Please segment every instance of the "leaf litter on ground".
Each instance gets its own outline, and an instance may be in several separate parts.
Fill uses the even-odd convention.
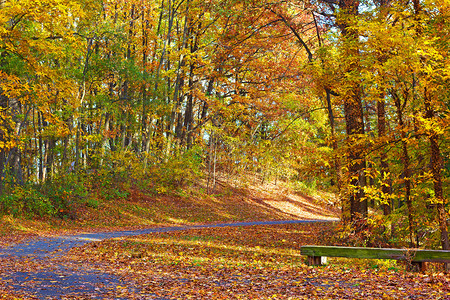
[[[77,292],[75,283],[72,292],[68,286],[66,295],[60,295],[60,299],[365,299],[450,299],[449,276],[439,272],[423,274],[405,272],[404,267],[393,262],[361,260],[330,259],[326,267],[310,267],[305,264],[305,258],[300,255],[300,246],[308,244],[327,244],[333,232],[331,223],[315,224],[212,228],[201,228],[172,232],[160,233],[95,242],[73,249],[66,255],[37,260],[32,258],[0,259],[0,279],[13,272],[29,272],[31,278],[22,285],[29,290],[40,285],[35,275],[44,270],[57,272],[59,268],[64,268],[75,274],[111,274],[109,284],[98,284]],[[108,206],[102,207],[85,216],[80,214],[80,220],[69,226],[58,226],[74,232],[87,230],[92,231],[117,230],[126,227],[156,226],[176,221],[204,223],[232,221],[279,219],[316,217],[321,207],[307,204],[314,216],[304,215],[305,210],[292,210],[291,206],[284,207],[283,203],[295,201],[304,206],[306,202],[298,197],[278,200],[276,207],[272,207],[274,197],[255,192],[245,196],[232,193],[228,196],[215,198],[213,207],[210,199],[193,204],[185,200],[187,206],[180,205],[180,198],[165,197],[155,204],[156,199],[142,195],[117,202],[111,201],[104,204],[113,205],[108,211]],[[43,231],[52,233],[54,224],[28,222],[15,224],[16,220],[2,218],[2,222],[8,225],[7,233],[1,237],[6,245],[15,243],[25,237],[9,239],[9,231],[19,227],[34,235],[39,234]],[[11,288],[12,281],[0,280],[0,299],[36,299],[31,292],[22,289],[20,293]],[[140,224],[137,220],[148,220],[154,214],[159,215],[155,222]],[[148,204],[148,209],[134,209]]]
[[[331,232],[329,228],[330,224],[292,224],[284,225],[194,229],[183,231],[161,233],[96,242],[72,250],[66,258],[70,260],[81,260],[90,262],[94,267],[127,279],[133,286],[139,286],[142,294],[153,294],[164,299],[450,299],[450,279],[447,273],[409,273],[400,265],[394,268],[380,262],[380,267],[371,268],[367,261],[331,259],[328,265],[323,267],[310,267],[305,264],[305,258],[299,254],[301,245],[323,243]],[[128,297],[140,297],[135,294]],[[128,292],[123,288],[124,295]]]

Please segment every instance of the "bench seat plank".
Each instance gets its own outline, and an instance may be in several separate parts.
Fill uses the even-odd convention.
[[[308,245],[301,247],[301,254],[311,257],[320,257],[324,256],[329,257],[343,257],[352,258],[375,259],[386,259],[403,260],[415,262],[435,262],[450,263],[450,251],[446,250],[435,250],[413,249],[403,249],[381,248],[350,247],[336,246],[318,246]]]

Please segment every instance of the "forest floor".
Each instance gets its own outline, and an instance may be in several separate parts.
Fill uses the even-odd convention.
[[[9,217],[2,218],[0,254],[9,246],[22,242],[31,243],[38,238],[90,232],[111,232],[127,229],[152,228],[156,229],[166,226],[184,229],[107,239],[84,238],[85,242],[73,248],[59,249],[45,256],[29,255],[20,257],[12,255],[0,257],[0,299],[378,299],[450,299],[450,276],[441,272],[437,266],[426,273],[412,273],[405,271],[405,266],[394,261],[362,260],[331,258],[324,267],[310,267],[305,264],[305,258],[299,254],[300,246],[308,244],[327,244],[334,239],[335,230],[336,210],[324,195],[305,196],[277,186],[248,185],[244,188],[237,188],[221,182],[215,194],[207,196],[198,192],[198,187],[185,190],[182,195],[150,195],[132,188],[128,197],[101,202],[97,207],[84,207],[78,210],[75,220],[20,220]],[[192,227],[192,225],[229,223],[247,221],[289,220],[292,219],[326,221],[321,222],[219,227]]]
[[[305,193],[294,192],[282,183],[260,183],[255,179],[244,182],[234,182],[228,178],[222,177],[217,180],[214,189],[207,193],[207,182],[202,182],[167,192],[157,193],[139,188],[137,184],[129,185],[118,183],[107,191],[97,191],[92,199],[72,203],[72,211],[62,217],[46,218],[15,218],[11,216],[4,216],[0,218],[0,248],[34,237],[51,236],[66,234],[76,234],[86,232],[100,232],[148,227],[193,224],[204,224],[247,221],[285,220],[296,219],[337,220],[338,210],[335,205],[332,194],[319,192],[312,196]]]

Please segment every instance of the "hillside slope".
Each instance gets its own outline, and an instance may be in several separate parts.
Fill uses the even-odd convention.
[[[282,184],[267,183],[263,184],[257,183],[253,180],[245,183],[241,182],[233,182],[225,177],[216,179],[215,189],[208,194],[205,182],[198,182],[192,185],[158,194],[153,191],[147,191],[139,188],[135,185],[118,187],[121,191],[121,197],[114,197],[99,195],[83,203],[75,203],[71,213],[62,217],[29,219],[6,216],[1,217],[0,244],[8,244],[30,235],[49,235],[72,232],[116,230],[120,228],[136,228],[154,226],[180,224],[197,224],[225,222],[302,219],[337,220],[338,213],[336,208],[332,207],[331,195],[318,196],[314,197],[294,192]]]

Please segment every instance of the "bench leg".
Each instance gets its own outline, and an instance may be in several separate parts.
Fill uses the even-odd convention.
[[[408,265],[408,271],[419,272],[425,272],[427,270],[427,266],[426,262],[418,262],[412,261],[410,265]]]
[[[318,256],[308,256],[308,265],[312,266],[315,265],[321,265],[326,264],[326,257]]]

